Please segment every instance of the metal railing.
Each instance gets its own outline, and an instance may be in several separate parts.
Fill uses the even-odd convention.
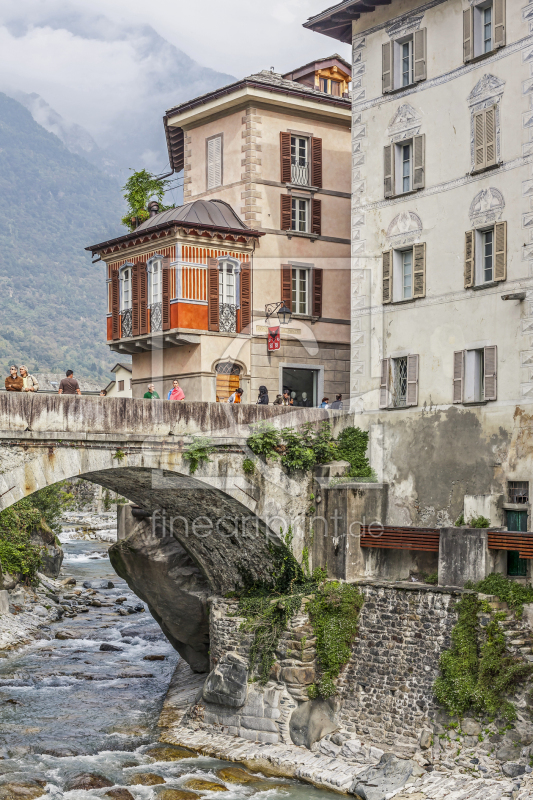
[[[292,163],[291,166],[291,183],[304,186],[310,186],[310,177],[309,164],[301,165]]]

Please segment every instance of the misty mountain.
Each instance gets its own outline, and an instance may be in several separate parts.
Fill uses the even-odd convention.
[[[0,364],[5,374],[9,363],[26,363],[32,372],[61,372],[70,367],[81,376],[101,379],[104,385],[114,360],[106,345],[106,287],[103,263],[91,265],[90,255],[83,250],[88,245],[111,238],[125,231],[120,224],[124,206],[119,183],[80,156],[70,152],[57,136],[45,130],[19,102],[0,93],[0,191],[3,201],[0,226]]]

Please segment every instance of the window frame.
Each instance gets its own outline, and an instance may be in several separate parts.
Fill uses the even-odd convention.
[[[413,33],[394,41],[393,46],[395,50],[394,58],[395,70],[393,88],[397,90],[406,89],[414,85],[414,40]],[[408,45],[408,82],[404,84],[404,47]]]
[[[134,264],[127,262],[119,268],[119,284],[120,288],[119,303],[119,312],[121,312],[133,309],[133,272]],[[125,288],[129,283],[129,305],[126,305],[124,300]],[[129,273],[129,278],[125,278],[127,273]]]
[[[163,282],[162,278],[163,264],[163,257],[156,255],[149,260],[146,267],[148,275],[148,307],[162,303],[163,297]],[[158,275],[159,281],[159,299],[154,299],[154,275]]]
[[[395,191],[395,196],[403,195],[413,191],[414,176],[413,173],[414,165],[413,161],[414,139],[408,139],[394,144],[395,170],[396,182]],[[406,162],[404,158],[405,148],[409,148],[409,157],[408,161],[409,167],[408,177],[404,175],[404,165]],[[404,184],[405,177],[407,177],[409,182],[409,188],[405,189]]]
[[[307,186],[311,186],[311,171],[312,167],[311,162],[311,136],[307,136],[291,133],[291,183],[295,185]],[[300,157],[298,153],[299,147],[299,142],[305,143],[305,155],[304,164],[297,164],[293,162],[293,158],[299,160]],[[307,171],[307,180],[304,182],[295,179],[295,168]],[[296,152],[293,157],[293,139],[295,142],[295,148]]]
[[[306,198],[293,195],[291,197],[291,231],[298,233],[310,233],[311,224],[311,202],[309,198]],[[301,203],[305,209],[305,228],[303,229],[294,226],[298,224],[300,211],[302,207]]]
[[[240,282],[241,262],[237,259],[231,256],[223,256],[218,258],[219,282],[219,304],[234,305],[236,309],[240,308]],[[227,294],[229,274],[233,279],[232,283],[233,289],[233,302],[229,302],[227,298],[231,295]],[[227,268],[231,267],[231,271]]]
[[[291,305],[293,314],[303,316],[310,316],[311,296],[311,268],[307,267],[291,266]],[[305,277],[305,311],[300,310],[301,291],[300,282],[302,273]]]

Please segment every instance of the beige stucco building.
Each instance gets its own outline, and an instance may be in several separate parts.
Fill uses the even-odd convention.
[[[306,27],[352,44],[352,194],[351,381],[352,405],[371,434],[372,460],[380,478],[390,483],[389,521],[406,524],[451,523],[460,515],[487,514],[494,525],[531,526],[528,485],[533,479],[533,448],[529,431],[533,394],[533,180],[531,163],[533,156],[533,4],[518,0],[395,0],[389,5],[366,6],[357,2],[344,2],[307,21]],[[516,502],[517,482],[522,484],[520,502]]]

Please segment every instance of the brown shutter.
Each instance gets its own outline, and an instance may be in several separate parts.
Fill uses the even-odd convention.
[[[496,164],[496,107],[493,106],[485,110],[485,166],[487,167]]]
[[[321,235],[321,200],[313,199],[311,200],[312,212],[312,228],[311,232],[314,234]]]
[[[280,132],[280,139],[281,161],[281,183],[292,183],[291,168],[291,134],[287,132]]]
[[[137,263],[132,266],[132,335],[137,337],[140,333],[140,311],[139,294],[140,290],[139,279],[139,264]]]
[[[311,184],[315,187],[322,188],[322,138],[311,137]]]
[[[497,346],[489,346],[484,348],[484,400],[497,400]]]
[[[389,405],[389,391],[390,369],[390,359],[386,358],[381,360],[381,371],[380,384],[379,405],[380,408],[387,408]]]
[[[393,60],[394,46],[393,42],[389,42],[382,45],[382,92],[385,93],[392,91],[393,87]]]
[[[465,63],[469,61],[474,57],[473,46],[474,39],[473,22],[474,9],[471,7],[464,11],[463,12],[463,57]]]
[[[425,297],[426,291],[426,243],[421,243],[413,245],[413,297],[418,298]]]
[[[395,192],[395,145],[393,144],[384,147],[384,197],[387,198],[394,196]]]
[[[414,63],[414,82],[425,80],[427,76],[427,58],[426,53],[427,33],[427,29],[424,28],[414,32],[413,39]]]
[[[494,26],[494,49],[504,46],[506,42],[505,27],[505,18],[506,10],[505,5],[505,0],[493,0]]]
[[[494,281],[505,281],[507,277],[506,272],[507,238],[507,224],[505,221],[494,224],[494,238],[495,242],[494,257]]]
[[[453,374],[453,403],[455,404],[463,402],[464,372],[465,351],[454,351]]]
[[[392,284],[393,252],[391,249],[382,253],[382,269],[383,291],[383,305],[392,302]]]
[[[170,257],[163,257],[162,262],[162,330],[165,331],[170,330]]]
[[[419,355],[408,355],[407,360],[407,389],[406,406],[418,406],[418,391],[419,369]]]
[[[485,168],[485,145],[486,141],[485,130],[485,111],[481,111],[474,114],[473,122],[474,126],[474,169],[479,170]]]
[[[475,271],[475,231],[472,230],[465,233],[465,250],[464,273],[464,289],[470,288],[474,285]]]
[[[148,279],[147,266],[146,262],[139,262],[138,266],[139,290],[139,318],[140,334],[143,335],[149,333],[148,326]]]
[[[111,285],[112,289],[111,293],[112,297],[112,339],[116,340],[121,338],[120,321],[120,297],[119,274],[118,268],[111,271]]]
[[[246,330],[251,325],[251,267],[250,262],[244,262],[241,264],[240,283],[240,332],[251,332]]]
[[[312,292],[312,315],[315,317],[322,317],[322,304],[323,282],[323,269],[313,269],[312,272],[313,285]]]
[[[413,141],[413,189],[422,189],[425,185],[425,134],[414,136]]]
[[[209,258],[208,261],[208,330],[219,332],[219,268],[217,259]]]
[[[290,230],[292,226],[291,227],[292,207],[292,199],[291,195],[281,195],[281,201],[280,226],[281,230]]]
[[[292,267],[289,265],[282,265],[281,270],[281,299],[284,305],[292,311]]]

